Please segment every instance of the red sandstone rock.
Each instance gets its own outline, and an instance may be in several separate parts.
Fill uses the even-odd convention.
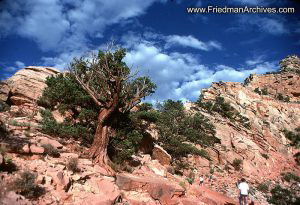
[[[116,183],[119,187],[120,189],[128,191],[134,191],[143,190],[144,192],[148,192],[153,199],[158,200],[159,200],[161,204],[166,205],[172,205],[178,203],[179,203],[179,201],[178,197],[184,195],[184,189],[177,184],[170,183],[169,181],[162,179],[158,179],[147,177],[139,177],[129,174],[118,174]]]
[[[153,158],[158,160],[162,165],[170,165],[172,159],[171,155],[168,154],[163,148],[158,145],[155,145],[153,149],[153,153],[152,156]]]
[[[56,190],[59,191],[67,191],[69,188],[71,184],[71,181],[69,177],[64,174],[65,173],[61,171],[57,172],[52,172],[48,171],[47,174],[48,176],[52,177],[53,183],[55,186],[56,184]]]
[[[59,149],[63,148],[63,145],[56,140],[47,138],[48,137],[36,137],[37,140],[41,145],[46,144],[51,144],[54,148]]]

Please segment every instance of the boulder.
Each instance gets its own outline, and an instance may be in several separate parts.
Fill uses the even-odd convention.
[[[1,92],[0,93],[1,98],[5,99],[8,95],[6,94],[9,93],[10,101],[13,105],[21,105],[25,103],[32,103],[37,100],[39,96],[41,96],[43,90],[46,86],[45,82],[44,82],[47,77],[51,75],[55,75],[60,72],[54,68],[46,67],[41,67],[31,66],[20,70],[7,80],[6,81],[7,87],[4,83],[0,87]]]
[[[56,140],[52,139],[50,139],[46,137],[40,136],[42,137],[36,137],[37,142],[42,145],[45,144],[51,144],[54,148],[58,149],[62,149],[63,147],[63,145]]]
[[[127,191],[141,191],[149,193],[152,198],[159,201],[162,205],[169,205],[178,204],[179,202],[179,197],[183,195],[184,195],[185,192],[183,188],[177,184],[174,183],[174,184],[164,179],[163,179],[148,177],[135,176],[130,174],[118,174],[117,177],[116,183],[119,187],[121,189]]]
[[[56,190],[59,191],[68,191],[68,189],[69,189],[71,185],[71,181],[69,177],[65,175],[65,173],[61,171],[57,172],[52,172],[48,171],[47,174],[47,175],[51,177],[53,182],[53,185],[56,185]]]
[[[23,146],[22,151],[27,154],[43,154],[44,152],[44,148],[42,147],[40,147],[36,145],[31,145],[27,144]]]
[[[155,145],[153,149],[153,152],[152,156],[153,158],[158,160],[162,165],[170,165],[170,164],[172,160],[171,154],[170,156],[163,148],[158,145]]]

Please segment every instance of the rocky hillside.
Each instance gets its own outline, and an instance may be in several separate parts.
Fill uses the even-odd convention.
[[[211,101],[210,106],[202,106],[198,103],[186,103],[185,108],[192,113],[201,113],[210,119],[216,128],[216,137],[221,141],[212,148],[206,148],[212,161],[196,156],[190,155],[185,159],[194,169],[193,173],[186,168],[183,176],[175,175],[170,166],[171,156],[159,146],[154,146],[152,156],[142,153],[133,157],[137,164],[129,173],[118,173],[115,178],[107,176],[106,171],[81,154],[85,149],[79,142],[72,140],[64,140],[41,133],[38,126],[41,119],[39,112],[42,108],[37,105],[37,100],[45,86],[44,80],[47,76],[59,74],[55,68],[35,67],[28,67],[19,71],[13,76],[0,84],[0,94],[1,106],[0,119],[2,128],[1,137],[0,171],[2,187],[0,191],[0,201],[4,204],[130,204],[167,204],[237,204],[237,190],[235,184],[239,178],[245,177],[254,191],[252,196],[257,204],[269,204],[266,199],[270,194],[257,187],[265,185],[272,189],[277,183],[284,187],[292,186],[287,180],[283,180],[282,174],[290,172],[295,176],[300,176],[300,170],[294,157],[300,150],[290,145],[290,140],[285,137],[284,129],[293,131],[300,126],[300,91],[299,58],[294,55],[281,61],[281,72],[262,75],[252,75],[246,79],[244,84],[229,82],[213,83],[211,87],[202,91],[202,105]],[[34,174],[28,189],[33,187],[34,192],[29,194],[13,183],[18,178],[25,178],[24,170]],[[213,106],[221,103],[229,103],[233,114],[229,115],[213,110]],[[200,188],[198,178],[201,174],[212,177],[211,181],[205,180],[205,185]],[[185,180],[192,175],[196,175],[196,182],[191,185]],[[148,131],[155,140],[158,136],[154,126]],[[63,117],[54,111],[54,116],[58,121],[62,121]],[[299,192],[299,187],[295,186],[295,191]],[[39,197],[34,194],[41,193]],[[26,195],[27,199],[20,195]]]

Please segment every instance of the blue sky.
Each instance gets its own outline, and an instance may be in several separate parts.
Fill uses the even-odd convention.
[[[128,52],[125,61],[128,65],[138,69],[141,75],[149,75],[158,87],[157,91],[150,99],[154,101],[161,101],[169,98],[194,101],[198,98],[201,89],[209,86],[212,82],[223,81],[232,81],[241,82],[251,73],[262,73],[279,70],[279,61],[287,55],[300,53],[300,6],[297,0],[134,0],[33,0],[0,0],[0,79],[5,79],[21,68],[28,66],[49,66],[64,70],[73,57],[79,56],[91,50],[96,50],[105,48],[106,43],[112,40],[117,44],[126,48]],[[295,13],[277,14],[212,14],[191,14],[187,12],[187,7],[200,7],[215,6],[222,7],[256,7],[295,7]]]

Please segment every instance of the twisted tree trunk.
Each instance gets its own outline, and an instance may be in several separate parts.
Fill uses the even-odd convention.
[[[94,140],[90,150],[90,156],[93,160],[93,162],[98,164],[102,167],[107,171],[109,175],[114,176],[115,172],[109,165],[110,160],[107,154],[107,149],[109,141],[110,134],[111,128],[106,122],[107,118],[112,114],[113,110],[105,109],[99,113],[98,120],[98,124],[94,138]]]

